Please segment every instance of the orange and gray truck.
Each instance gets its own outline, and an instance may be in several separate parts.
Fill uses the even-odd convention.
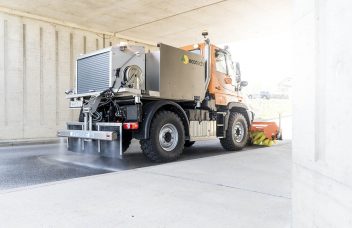
[[[153,162],[166,162],[173,161],[179,158],[185,147],[191,147],[196,141],[218,139],[225,150],[234,151],[241,150],[251,141],[259,140],[271,142],[279,137],[280,132],[274,123],[253,123],[254,114],[246,105],[241,94],[242,88],[247,85],[247,81],[242,81],[239,64],[234,64],[229,51],[211,44],[206,32],[203,32],[204,41],[198,44],[177,48],[162,43],[158,44],[158,51],[148,52],[141,46],[132,46],[125,44],[114,46],[79,56],[76,62],[76,87],[66,92],[66,96],[70,101],[70,108],[80,109],[80,114],[77,121],[67,123],[67,129],[58,131],[58,136],[67,137],[68,150],[77,152],[96,153],[107,157],[122,158],[133,138],[139,140],[144,155]]]

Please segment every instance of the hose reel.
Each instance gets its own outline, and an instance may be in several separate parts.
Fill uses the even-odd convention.
[[[143,76],[143,72],[141,68],[139,66],[135,65],[130,65],[132,66],[127,66],[124,70],[123,76],[124,84],[125,87],[137,89],[143,88],[144,79]]]

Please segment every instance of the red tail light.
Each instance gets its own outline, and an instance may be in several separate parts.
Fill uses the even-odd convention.
[[[128,130],[135,130],[139,128],[139,123],[137,122],[126,122],[128,123],[123,123],[123,129]]]

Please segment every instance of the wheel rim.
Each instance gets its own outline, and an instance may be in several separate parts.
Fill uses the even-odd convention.
[[[172,151],[177,146],[178,142],[178,132],[176,127],[172,124],[168,123],[169,124],[165,124],[161,129],[159,133],[159,141],[161,148],[167,151]]]
[[[245,131],[244,132],[244,128],[243,126],[240,122],[236,122],[233,126],[232,133],[234,137],[234,140],[238,143],[239,143],[243,140]]]

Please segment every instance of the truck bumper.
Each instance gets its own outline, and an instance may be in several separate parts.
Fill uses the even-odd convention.
[[[122,123],[96,123],[92,125],[92,130],[84,130],[84,122],[68,122],[67,125],[67,129],[58,131],[57,134],[60,137],[67,137],[67,147],[69,151],[93,154],[98,154],[104,157],[119,158],[123,158],[122,141]]]

